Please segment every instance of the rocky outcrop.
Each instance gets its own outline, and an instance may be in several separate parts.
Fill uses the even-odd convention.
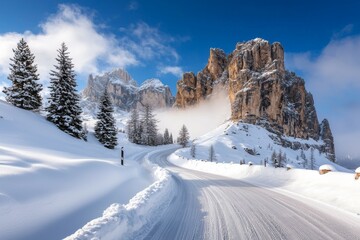
[[[155,109],[156,108],[163,108],[173,106],[174,100],[169,87],[161,83],[161,81],[157,79],[152,79],[146,80],[139,88],[136,83],[127,72],[121,69],[117,69],[98,76],[89,75],[88,83],[82,94],[83,101],[98,102],[105,89],[107,89],[111,100],[115,107],[128,111],[134,108],[140,108],[146,105],[148,105]]]
[[[219,49],[210,49],[210,55],[207,66],[200,72],[196,76],[191,72],[184,74],[182,79],[177,83],[177,93],[175,102],[175,106],[183,108],[190,105],[193,105],[206,98],[212,93],[214,86],[220,84],[224,85],[226,78],[221,78],[224,73],[227,63],[227,57],[223,50]]]
[[[138,87],[136,83],[127,72],[121,69],[117,69],[110,72],[105,73],[101,75],[94,76],[90,74],[86,88],[83,90],[82,95],[83,99],[93,102],[99,102],[102,95],[106,88],[113,104],[121,109],[128,110],[136,104],[137,95],[137,91]]]
[[[208,97],[216,87],[224,87],[228,93],[231,105],[232,120],[258,124],[277,134],[306,139],[311,138],[316,140],[323,139],[320,133],[320,127],[317,116],[312,95],[306,91],[304,80],[293,73],[285,70],[284,59],[284,50],[280,43],[276,42],[272,44],[265,40],[259,38],[246,42],[238,43],[234,51],[227,56],[221,49],[211,49],[207,66],[195,76],[193,73],[185,73],[177,85],[177,92],[175,106],[182,108],[196,104]],[[335,156],[332,137],[326,136],[328,140],[326,151],[329,159]]]
[[[327,158],[334,162],[335,162],[336,159],[335,154],[334,140],[333,137],[328,120],[326,119],[324,119],[321,124],[320,127],[320,135],[321,139],[325,142],[323,152],[325,152],[327,154]]]

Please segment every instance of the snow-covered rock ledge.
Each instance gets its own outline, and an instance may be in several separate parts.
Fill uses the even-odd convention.
[[[243,165],[231,163],[223,163],[209,162],[191,159],[188,159],[180,154],[182,151],[178,151],[169,156],[168,160],[174,164],[182,167],[223,176],[242,180],[258,186],[264,187],[295,196],[300,196],[316,200],[329,205],[335,207],[360,215],[360,182],[353,179],[356,173],[331,172],[321,176],[317,170],[291,169],[289,171],[285,168],[264,167],[259,165]]]
[[[146,167],[152,168],[153,173],[156,181],[144,190],[138,193],[125,205],[117,204],[113,204],[104,211],[103,216],[89,222],[84,226],[73,234],[65,238],[66,240],[95,239],[136,239],[149,231],[152,226],[156,224],[158,219],[169,204],[174,195],[173,188],[174,183],[168,171],[149,161],[149,153],[145,158]],[[146,226],[146,229],[141,229]]]

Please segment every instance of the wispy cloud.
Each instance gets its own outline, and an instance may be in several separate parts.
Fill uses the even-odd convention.
[[[137,10],[139,7],[139,3],[136,1],[131,1],[128,6],[128,10],[133,11]]]
[[[325,94],[332,94],[335,87],[338,90],[349,88],[349,86],[353,87],[360,88],[360,79],[359,81],[360,71],[359,65],[360,59],[360,36],[352,36],[344,38],[330,41],[330,43],[324,48],[319,56],[313,57],[310,52],[302,53],[287,54],[287,63],[290,68],[296,71],[304,72],[304,75],[311,80],[309,83],[312,88],[320,90]]]
[[[0,35],[0,74],[7,75],[9,70],[9,59],[13,54],[12,50],[16,45],[20,38],[25,38],[36,57],[35,61],[38,65],[40,76],[42,80],[48,79],[48,73],[55,63],[56,51],[60,46],[61,42],[65,42],[68,46],[75,66],[75,71],[79,74],[88,74],[92,72],[98,72],[104,67],[124,67],[137,64],[139,63],[134,53],[131,52],[121,45],[114,35],[104,33],[100,32],[101,26],[96,25],[93,21],[90,14],[85,13],[81,7],[73,5],[60,5],[58,12],[47,19],[40,26],[41,31],[37,34],[27,31],[23,33],[7,33]]]
[[[333,39],[336,39],[341,38],[349,34],[351,34],[354,28],[354,25],[352,24],[348,24],[339,31],[336,31],[333,35]]]
[[[182,75],[184,72],[182,68],[178,66],[159,66],[158,69],[159,69],[159,73],[160,75],[165,74],[171,74],[177,77],[182,77]]]
[[[175,48],[170,45],[176,39],[161,32],[158,28],[149,26],[146,22],[139,22],[139,23],[130,25],[128,28],[122,28],[121,30],[125,35],[121,41],[123,45],[130,47],[131,51],[135,53],[139,57],[143,59],[147,60],[155,58],[159,60],[166,61],[173,61],[177,62],[180,58],[180,57]]]

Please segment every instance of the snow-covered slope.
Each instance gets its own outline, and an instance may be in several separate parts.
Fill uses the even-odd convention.
[[[90,220],[101,215],[102,211],[114,202],[122,204],[127,203],[132,196],[149,185],[155,180],[152,176],[150,171],[145,170],[140,164],[132,159],[143,156],[152,149],[138,147],[127,142],[124,135],[119,134],[119,148],[112,150],[107,149],[98,143],[90,132],[88,142],[76,139],[62,132],[56,127],[41,116],[35,113],[16,108],[0,100],[0,227],[0,239],[59,239],[72,233]],[[125,166],[121,166],[119,162],[119,150],[120,146],[124,146],[126,159]]]
[[[210,146],[214,147],[217,162],[240,163],[240,161],[250,162],[261,165],[266,161],[269,165],[271,162],[271,156],[273,152],[286,154],[287,164],[291,164],[298,168],[304,168],[304,161],[301,157],[301,149],[306,156],[307,162],[305,168],[310,169],[311,150],[311,146],[316,146],[324,144],[321,140],[317,141],[311,139],[307,140],[303,139],[283,136],[280,140],[278,136],[268,131],[264,128],[260,126],[240,122],[238,123],[228,122],[221,125],[214,130],[200,137],[193,142],[196,147],[196,159],[208,160]],[[314,168],[315,169],[324,164],[333,164],[338,171],[349,171],[338,165],[331,162],[327,159],[325,154],[321,153],[314,147],[314,157],[315,161]],[[178,150],[178,154],[190,159],[190,148]],[[296,145],[299,149],[295,150],[289,147],[284,147],[278,143],[283,140],[289,144]]]

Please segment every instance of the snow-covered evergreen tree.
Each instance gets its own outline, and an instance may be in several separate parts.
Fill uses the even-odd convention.
[[[69,56],[68,48],[66,47],[65,43],[62,43],[61,47],[58,51],[58,55],[56,59],[57,63],[54,67],[56,68],[50,72],[51,77],[50,80],[50,91],[49,104],[46,109],[48,113],[47,115],[47,119],[55,124],[58,128],[72,136],[79,138],[83,138],[81,114],[81,109],[79,103],[80,99],[76,89],[76,85],[75,76],[73,68],[72,60]]]
[[[170,144],[173,144],[174,142],[172,132],[170,135]]]
[[[141,142],[141,127],[139,119],[139,115],[137,109],[133,109],[130,114],[130,117],[127,123],[127,130],[129,141],[136,144],[140,144]]]
[[[272,153],[271,158],[271,162],[272,166],[277,167],[278,167],[278,162],[277,155],[275,151],[275,149]]]
[[[280,150],[277,157],[278,167],[284,167],[286,166],[286,162],[287,158],[286,153],[283,153],[281,149]]]
[[[14,57],[10,59],[12,63],[10,63],[10,73],[8,78],[12,83],[11,87],[5,87],[3,91],[5,93],[7,101],[15,106],[28,110],[37,110],[41,107],[42,103],[42,99],[40,93],[42,89],[42,85],[36,82],[39,80],[39,75],[37,72],[37,67],[34,61],[35,56],[32,54],[28,45],[24,39],[21,39],[17,45],[17,49],[13,49]]]
[[[86,142],[87,140],[88,131],[87,124],[86,123],[83,123],[83,138]]]
[[[196,157],[196,145],[193,143],[191,146],[190,151],[191,157],[194,158]]]
[[[108,94],[106,90],[105,91],[100,101],[100,110],[97,115],[98,120],[95,126],[95,135],[98,140],[106,147],[112,149],[117,145],[117,133],[116,122],[113,116],[113,108]]]
[[[216,158],[214,149],[212,145],[211,144],[209,151],[209,161],[213,162],[216,161]]]
[[[179,133],[179,136],[177,141],[182,147],[186,147],[186,145],[187,145],[190,138],[189,133],[185,125],[183,125]]]
[[[146,105],[144,109],[142,116],[141,123],[141,144],[146,145],[155,146],[157,143],[156,138],[157,140],[157,122],[150,106]]]
[[[172,144],[170,141],[170,135],[168,129],[166,128],[164,132],[164,144]]]
[[[163,134],[158,133],[156,141],[156,145],[162,145],[166,144],[164,138]]]
[[[301,160],[302,158],[303,164],[303,168],[306,169],[308,165],[308,160],[303,150],[301,150],[300,155]]]
[[[314,153],[314,149],[312,146],[311,148],[310,151],[311,149],[310,162],[310,169],[313,170],[314,170],[315,166],[315,160]]]

